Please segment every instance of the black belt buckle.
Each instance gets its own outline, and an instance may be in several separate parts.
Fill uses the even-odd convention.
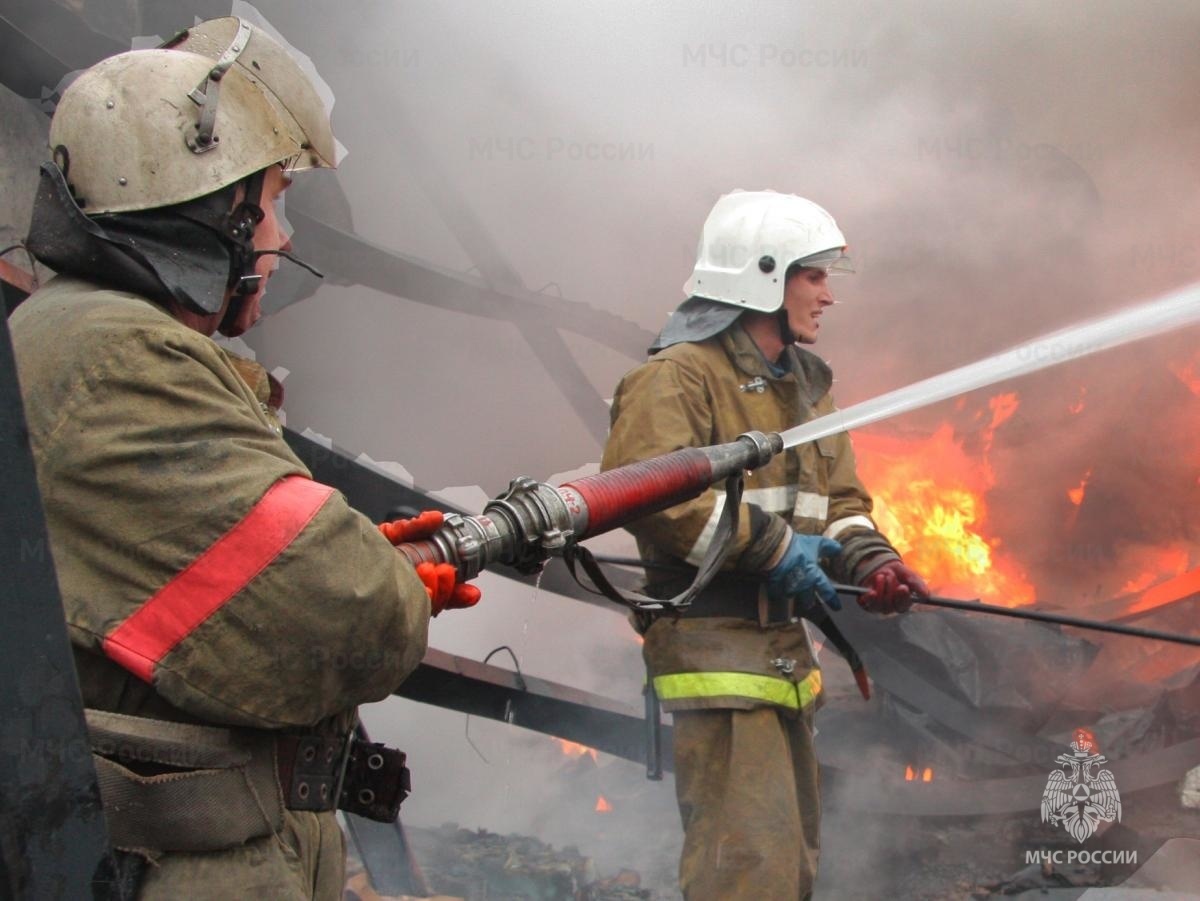
[[[341,763],[345,757],[345,736],[314,735],[297,736],[286,806],[291,810],[325,811],[334,809]]]
[[[411,791],[410,772],[406,766],[406,753],[379,743],[367,742],[352,737],[339,804],[341,810],[380,822],[389,823],[396,821],[401,804]]]

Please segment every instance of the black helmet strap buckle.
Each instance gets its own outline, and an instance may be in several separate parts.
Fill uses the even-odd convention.
[[[266,170],[260,170],[244,179],[244,195],[228,215],[224,224],[224,236],[231,245],[232,254],[230,276],[230,287],[234,289],[236,295],[246,296],[252,294],[257,290],[261,277],[255,271],[257,256],[253,242],[255,230],[265,217],[261,204]]]
[[[243,198],[227,216],[224,226],[224,236],[231,249],[229,286],[234,291],[222,322],[222,327],[236,319],[243,302],[258,290],[263,278],[255,269],[259,258],[266,255],[281,256],[297,264],[319,278],[324,277],[322,272],[283,249],[255,249],[253,240],[256,228],[266,218],[262,205],[262,196],[267,170],[263,169],[249,176],[243,182],[245,188]]]

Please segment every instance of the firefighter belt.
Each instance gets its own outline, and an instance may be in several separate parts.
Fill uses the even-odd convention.
[[[711,617],[730,617],[755,621],[764,626],[797,621],[796,604],[794,598],[784,597],[773,600],[767,598],[761,578],[735,573],[722,572],[717,574],[693,600],[690,606],[678,612],[684,618]],[[666,598],[685,580],[672,580],[647,586],[647,595]]]
[[[337,808],[387,822],[393,821],[409,787],[404,753],[376,744],[359,741],[352,735],[293,734],[179,723],[88,709],[86,714],[93,757],[112,845],[161,852],[222,850],[280,831],[286,810],[330,811]]]

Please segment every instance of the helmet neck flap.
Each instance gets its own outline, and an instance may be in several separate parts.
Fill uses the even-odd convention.
[[[218,231],[208,224],[222,207],[228,217],[236,186],[228,186],[204,197],[176,206],[90,218],[83,213],[72,197],[62,171],[54,163],[42,163],[27,245],[38,259],[57,272],[78,276],[116,289],[136,293],[162,304],[176,301],[197,312],[211,314],[221,310],[230,279],[231,250]]]
[[[698,342],[717,335],[738,319],[744,310],[721,302],[702,297],[693,296],[685,300],[669,317],[665,326],[648,349],[650,355],[676,344],[687,342]]]
[[[220,312],[231,288],[235,299],[225,315],[234,315],[243,298],[256,292],[260,278],[254,270],[258,256],[271,253],[287,257],[317,275],[321,274],[286,251],[255,251],[253,244],[254,229],[263,218],[261,194],[264,173],[260,171],[241,181],[246,187],[243,199],[234,206],[239,183],[230,184],[204,197],[167,207],[89,217],[76,204],[61,168],[53,162],[42,165],[27,245],[38,259],[54,270],[141,295],[163,305],[175,301],[205,316]]]

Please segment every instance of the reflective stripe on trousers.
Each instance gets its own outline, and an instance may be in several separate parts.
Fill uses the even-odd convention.
[[[669,674],[655,677],[652,682],[661,701],[735,696],[752,699],[794,710],[804,709],[813,703],[822,690],[821,672],[814,670],[798,683],[777,677],[736,672],[704,672]]]

